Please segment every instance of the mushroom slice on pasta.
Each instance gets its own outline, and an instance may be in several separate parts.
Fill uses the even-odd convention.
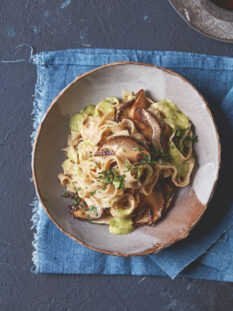
[[[147,196],[141,196],[140,200],[140,204],[141,204],[146,207],[145,208],[144,213],[141,214],[141,218],[140,216],[139,218],[136,212],[135,219],[135,225],[140,226],[138,225],[143,225],[147,224],[151,225],[151,224],[156,222],[157,220],[161,218],[163,209],[164,209],[165,205],[165,199],[163,193],[159,187],[155,187],[154,190],[151,195]]]
[[[127,136],[113,136],[105,141],[105,143],[95,152],[95,156],[106,156],[113,155],[122,156],[126,157],[129,161],[138,161],[142,159],[143,155],[149,155],[149,151],[143,146],[139,144],[137,140],[131,137]]]

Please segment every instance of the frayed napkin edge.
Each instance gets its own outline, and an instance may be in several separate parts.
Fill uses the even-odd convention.
[[[45,79],[42,79],[42,76],[39,71],[38,63],[41,56],[37,54],[31,56],[31,62],[37,66],[37,80],[33,97],[33,108],[31,114],[33,118],[33,130],[31,135],[32,153],[32,162],[33,160],[33,148],[34,144],[37,134],[37,130],[39,125],[44,117],[44,111],[39,107],[42,107],[43,98],[45,97],[46,87]],[[32,206],[32,215],[31,220],[32,224],[31,229],[33,232],[33,238],[32,245],[33,249],[32,254],[32,263],[31,272],[38,274],[39,270],[38,247],[38,230],[40,222],[39,206],[40,204],[36,195],[34,199],[30,205]],[[32,183],[34,178],[31,178]]]

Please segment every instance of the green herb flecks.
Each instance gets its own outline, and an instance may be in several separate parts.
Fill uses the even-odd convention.
[[[198,136],[194,134],[190,137],[190,139],[193,143],[197,143],[198,141]]]
[[[126,170],[123,172],[129,172],[131,168],[131,164],[130,164],[129,160],[126,160],[125,164]]]
[[[96,194],[96,190],[89,193],[91,194],[89,195],[94,196]]]
[[[125,175],[119,175],[117,174],[115,169],[113,168],[107,170],[106,171],[100,172],[98,177],[97,178],[103,185],[103,187],[106,187],[106,185],[115,183],[118,185],[117,189],[123,189],[124,187],[124,179]]]
[[[173,193],[173,189],[171,187],[166,194],[166,200],[168,200],[172,197]]]
[[[92,222],[91,216],[89,215],[87,215],[87,218],[89,222]]]
[[[97,209],[95,206],[91,206],[87,208],[86,207],[84,211],[87,212],[88,211],[92,213],[97,217],[98,216]],[[87,217],[89,216],[91,215],[87,215]]]
[[[143,149],[142,148],[137,146],[138,147],[133,148],[134,151],[142,151]]]
[[[93,214],[97,217],[98,216],[97,209],[95,206],[90,206],[90,211],[94,213]]]
[[[160,158],[165,159],[163,160],[169,161],[170,157],[167,153],[166,154],[162,148],[161,149],[155,148],[152,144],[150,147],[150,151],[152,159],[154,160],[158,160]]]
[[[163,161],[162,160],[159,164],[162,166],[167,166],[169,164],[167,163]]]
[[[186,132],[189,128],[184,129],[180,129],[176,128],[175,136],[178,137],[183,138],[184,137]]]
[[[115,177],[113,182],[117,184],[118,185],[117,189],[121,190],[119,189],[124,189],[124,181],[125,175],[123,174],[124,175],[117,176]]]
[[[81,190],[81,188],[79,186],[78,189],[75,185],[73,188],[73,190],[77,192]]]
[[[146,154],[142,153],[141,156],[142,158],[140,162],[142,163],[140,164],[145,164],[154,165],[158,162],[157,161],[152,159],[150,154]]]
[[[81,199],[80,197],[76,197],[75,199],[74,197],[75,205],[78,205],[80,203]]]
[[[194,134],[191,135],[193,136],[189,136],[185,138],[183,142],[183,146],[180,147],[181,152],[184,153],[186,152],[190,144],[190,142],[195,143],[199,142],[198,141],[198,136]]]

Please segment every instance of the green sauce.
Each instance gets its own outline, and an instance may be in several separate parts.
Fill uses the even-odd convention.
[[[187,160],[183,160],[177,148],[173,142],[170,143],[169,154],[171,158],[171,163],[176,166],[177,170],[178,176],[182,177],[186,175],[188,172],[188,164]]]
[[[70,123],[70,129],[71,131],[80,132],[80,129],[83,122],[84,118],[82,114],[74,114],[76,115],[72,116]]]
[[[72,116],[70,123],[70,130],[73,131],[80,132],[81,128],[81,127],[86,116],[93,116],[95,113],[95,106],[93,105],[88,105],[80,111],[81,112]]]
[[[93,105],[89,105],[85,107],[80,111],[80,114],[85,114],[89,116],[93,116],[95,113],[95,106]]]
[[[78,159],[77,154],[74,149],[75,148],[70,147],[68,150],[67,155],[69,160],[70,160],[75,163],[78,163]]]
[[[109,229],[109,231],[113,234],[118,235],[123,234],[127,234],[133,231],[134,229],[134,227],[132,219],[127,217],[123,218],[122,218],[115,217],[110,220]]]
[[[179,109],[173,102],[165,100],[161,100],[161,101],[157,103],[157,107],[162,114],[164,115],[165,119],[169,125],[170,125],[174,132],[178,132],[178,130],[188,130],[191,126],[191,124],[189,118],[181,111]],[[186,175],[188,173],[189,165],[187,161],[183,159],[181,154],[172,140],[170,143],[169,149],[169,153],[171,160],[171,162],[177,169],[178,176],[182,177]]]
[[[98,115],[103,114],[113,113],[114,115],[115,110],[114,105],[119,102],[117,98],[115,97],[109,97],[105,99],[98,103],[95,109],[95,113]]]
[[[189,118],[181,111],[179,109],[173,102],[165,100],[161,100],[161,101],[157,103],[158,107],[158,108],[165,116],[165,118],[170,125],[174,128],[176,129],[177,128],[183,130],[189,128],[191,125]]]
[[[64,171],[68,171],[70,167],[70,163],[71,163],[69,159],[66,159],[64,162],[63,160],[62,167]]]

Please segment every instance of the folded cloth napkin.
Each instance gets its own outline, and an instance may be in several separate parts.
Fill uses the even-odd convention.
[[[204,96],[208,102],[218,127],[222,145],[222,166],[218,184],[213,198],[205,214],[188,238],[156,254],[127,258],[123,258],[101,254],[83,247],[62,233],[50,220],[37,199],[34,203],[33,220],[35,231],[33,244],[34,248],[33,259],[35,273],[121,274],[144,275],[167,275],[173,278],[178,276],[229,281],[233,281],[233,218],[233,146],[232,142],[233,130],[233,58],[178,52],[119,50],[95,49],[79,49],[62,51],[42,52],[32,57],[33,63],[37,65],[37,83],[35,88],[34,115],[34,126],[36,130],[53,98],[78,75],[107,63],[118,61],[134,61],[148,63],[168,68],[180,74],[190,81]],[[35,131],[32,136],[34,139]]]

